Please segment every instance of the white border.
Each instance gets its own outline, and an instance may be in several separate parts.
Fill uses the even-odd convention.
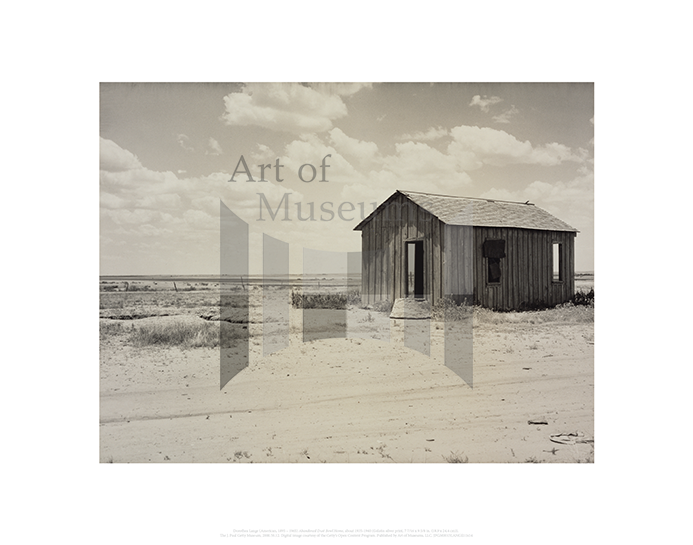
[[[474,536],[474,543],[542,542],[673,542],[682,537],[685,501],[679,502],[671,484],[684,475],[687,428],[677,419],[689,410],[690,355],[682,349],[690,321],[681,291],[667,290],[671,256],[680,256],[685,231],[670,228],[684,213],[691,173],[681,167],[688,150],[691,109],[685,94],[690,40],[684,14],[660,1],[657,13],[632,7],[610,11],[597,2],[566,5],[544,2],[449,7],[436,1],[410,8],[359,2],[335,6],[310,1],[252,8],[211,1],[177,11],[169,4],[123,2],[98,8],[76,4],[12,6],[7,16],[14,31],[4,37],[5,50],[12,52],[4,99],[11,116],[3,136],[8,156],[5,226],[5,311],[11,323],[3,358],[6,370],[5,468],[10,475],[4,494],[13,500],[4,534],[28,541],[208,543],[230,527],[455,527]],[[98,81],[221,81],[242,79],[260,81],[596,81],[596,283],[597,287],[596,458],[595,465],[497,465],[373,466],[102,465],[98,464],[98,339],[96,322],[98,263]],[[667,236],[659,235],[658,225],[668,226]]]

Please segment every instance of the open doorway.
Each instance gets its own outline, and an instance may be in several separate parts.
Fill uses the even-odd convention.
[[[424,299],[424,240],[406,242],[407,283],[407,296],[413,296],[418,299]]]

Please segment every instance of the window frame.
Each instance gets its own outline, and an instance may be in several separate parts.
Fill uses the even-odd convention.
[[[553,240],[551,247],[551,260],[550,264],[551,270],[551,278],[553,284],[562,284],[564,281],[564,246],[563,242]],[[557,247],[558,257],[557,272],[555,268],[556,260],[556,248]]]
[[[493,258],[485,257],[486,265],[486,286],[498,286],[501,284],[503,276],[502,258]],[[500,271],[499,280],[494,282],[489,279],[490,273],[490,264],[491,266],[490,260],[492,259],[497,260]]]
[[[503,281],[504,272],[503,265],[503,259],[508,256],[506,252],[508,241],[504,238],[486,238],[482,245],[482,254],[485,254],[485,248],[486,242],[493,241],[502,241],[504,249],[503,252],[503,257],[490,257],[483,255],[485,270],[485,285],[488,287],[497,287],[501,285]],[[490,281],[490,268],[492,263],[491,260],[497,261],[500,272],[498,281]]]

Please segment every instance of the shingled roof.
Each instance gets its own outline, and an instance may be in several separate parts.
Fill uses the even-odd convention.
[[[488,199],[482,199],[452,196],[398,190],[392,196],[356,226],[353,230],[359,230],[393,198],[398,192],[448,225],[466,225],[490,227],[504,227],[540,230],[579,232],[576,229],[531,203],[521,203]]]

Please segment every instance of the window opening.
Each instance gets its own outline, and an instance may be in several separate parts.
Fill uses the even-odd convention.
[[[487,262],[487,283],[492,284],[497,284],[501,282],[501,274],[502,272],[501,259],[505,257],[505,240],[502,239],[494,240],[489,239],[484,241],[482,250]]]
[[[559,282],[563,281],[563,259],[562,244],[558,243],[553,243],[552,248],[552,277],[554,282]]]
[[[487,258],[488,262],[488,283],[500,283],[501,277],[501,267],[500,258]]]

